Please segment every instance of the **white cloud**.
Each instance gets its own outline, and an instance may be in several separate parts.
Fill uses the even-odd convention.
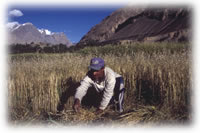
[[[18,17],[23,16],[23,13],[19,10],[15,9],[11,11],[9,11],[9,16],[13,16]]]
[[[45,33],[47,35],[52,35],[54,33],[52,32],[47,29],[38,29],[38,30],[41,34]]]
[[[51,31],[50,31],[46,29],[45,31],[47,35],[51,35],[52,34]]]

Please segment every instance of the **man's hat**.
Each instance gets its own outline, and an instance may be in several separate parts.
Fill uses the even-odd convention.
[[[90,62],[90,64],[89,68],[95,70],[99,70],[103,67],[104,67],[105,64],[103,59],[101,58],[92,58]]]

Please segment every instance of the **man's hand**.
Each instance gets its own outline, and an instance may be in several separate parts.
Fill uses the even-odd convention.
[[[74,103],[73,108],[75,112],[79,112],[81,107],[80,100],[79,99],[75,99]]]
[[[102,110],[98,108],[95,113],[97,115],[101,114],[102,112],[103,114],[103,110]]]

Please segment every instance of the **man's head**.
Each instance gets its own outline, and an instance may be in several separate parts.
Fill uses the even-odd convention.
[[[90,64],[89,68],[92,74],[95,78],[99,78],[103,77],[104,73],[105,62],[104,61],[102,58],[92,58],[90,62]]]
[[[102,69],[105,65],[104,60],[101,58],[92,58],[90,62],[89,70],[90,69],[95,70],[99,71],[98,70]]]

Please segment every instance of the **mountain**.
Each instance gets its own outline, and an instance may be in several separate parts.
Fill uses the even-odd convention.
[[[122,8],[112,13],[104,19],[103,18],[102,22],[91,28],[91,30],[85,35],[83,37],[78,43],[85,44],[96,42],[102,42],[107,40],[113,35],[120,24],[126,21],[129,17],[138,15],[138,14],[142,13],[145,9],[146,8],[136,8],[128,7],[126,8]]]
[[[142,41],[146,42],[167,41],[174,41],[178,42],[191,40],[190,39],[191,30],[190,26],[191,12],[189,8],[183,8],[185,7],[177,8],[158,8],[136,7],[126,7],[115,11],[103,20],[98,24],[91,28],[91,30],[80,40],[79,45],[87,45],[108,43],[126,41]]]
[[[32,23],[30,23],[20,24],[15,22],[13,23],[7,24],[9,39],[9,44],[22,44],[41,43],[47,43],[52,45],[57,44],[64,44],[68,46],[70,46],[72,43],[69,41],[64,33],[53,33],[46,29],[39,29],[35,27]]]

